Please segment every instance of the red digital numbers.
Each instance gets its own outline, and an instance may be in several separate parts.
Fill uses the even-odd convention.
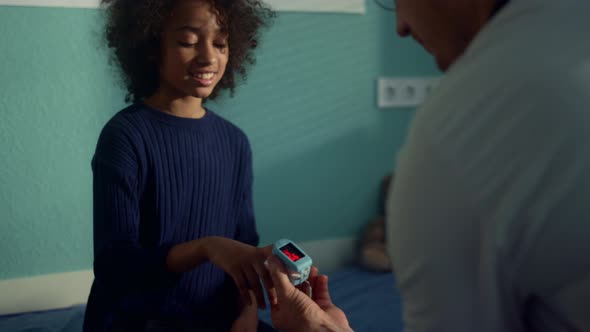
[[[291,261],[295,262],[301,258],[300,256],[296,254],[291,252],[287,249],[283,249],[282,251]]]

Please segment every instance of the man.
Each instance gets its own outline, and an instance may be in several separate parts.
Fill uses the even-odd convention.
[[[590,331],[590,212],[586,207],[590,194],[590,11],[589,0],[400,0],[396,2],[398,34],[412,36],[430,52],[446,75],[437,89],[416,114],[406,145],[399,155],[394,189],[389,196],[388,243],[404,305],[405,329],[414,332],[450,331]],[[303,297],[292,286],[283,283],[278,295],[279,308],[292,307],[294,313],[288,318],[275,308],[275,326],[293,332],[289,320],[305,321],[307,330],[348,330],[348,323],[329,301],[326,284],[321,286],[321,294],[312,301]],[[275,286],[281,283],[282,269],[271,263]]]

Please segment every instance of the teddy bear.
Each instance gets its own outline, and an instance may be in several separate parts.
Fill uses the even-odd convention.
[[[379,205],[379,214],[364,227],[360,241],[360,265],[372,271],[381,272],[389,272],[393,270],[392,262],[387,252],[386,241],[386,205],[387,195],[392,184],[394,175],[390,174],[385,177],[381,183]]]

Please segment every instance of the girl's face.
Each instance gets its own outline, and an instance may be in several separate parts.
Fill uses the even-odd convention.
[[[182,98],[186,97],[207,98],[212,92],[223,76],[229,59],[229,50],[226,32],[221,28],[214,10],[208,2],[203,0],[180,0],[177,1],[170,17],[167,21],[162,36],[162,54],[160,68],[160,89],[164,89],[171,97]]]

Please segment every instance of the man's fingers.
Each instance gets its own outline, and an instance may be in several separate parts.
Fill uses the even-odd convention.
[[[320,307],[324,308],[332,305],[331,297],[329,293],[328,281],[328,277],[324,275],[319,275],[314,279],[313,290],[313,299]]]
[[[314,284],[318,274],[318,270],[315,266],[311,266],[311,270],[307,280],[309,282],[305,282],[295,286],[298,290],[308,295],[311,293],[312,295],[313,293],[313,289],[315,288]]]
[[[319,273],[319,271],[317,267],[313,266],[312,265],[309,277],[309,279],[312,279],[316,277]]]
[[[324,275],[320,275],[315,267],[312,267],[312,271],[310,273],[309,281],[311,285],[314,289],[318,287],[323,287],[323,285],[317,285],[315,284],[327,282],[326,280],[323,280],[325,276],[326,279],[328,277]],[[318,278],[321,277],[323,278]]]

